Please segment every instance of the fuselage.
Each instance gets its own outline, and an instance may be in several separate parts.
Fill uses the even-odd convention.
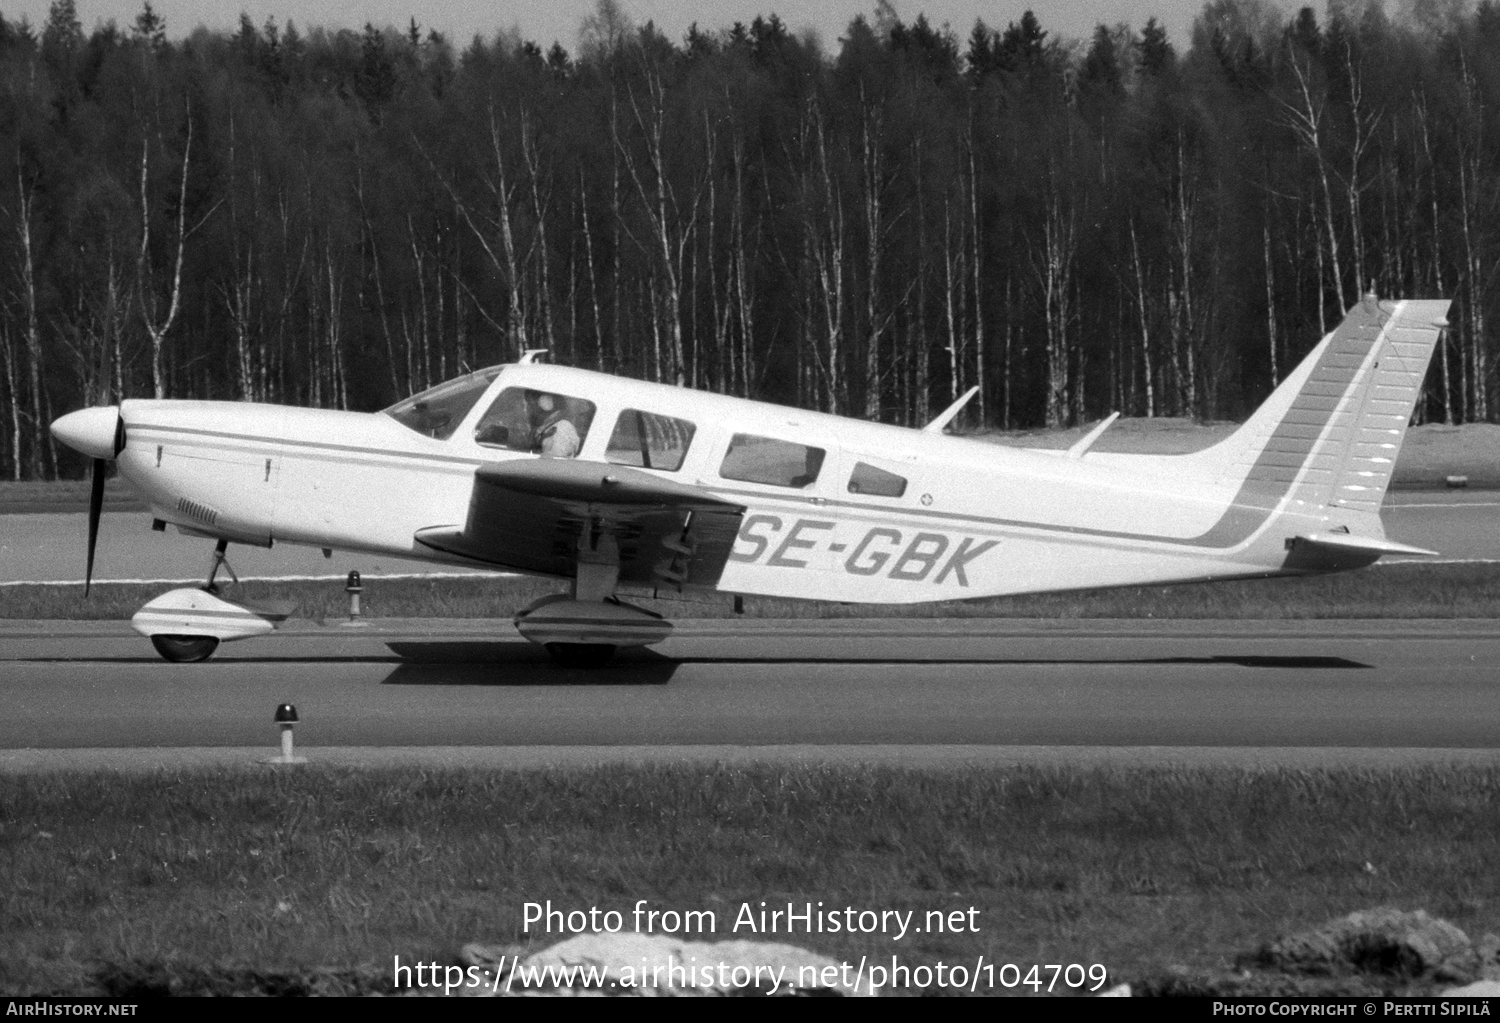
[[[546,456],[482,443],[475,428],[506,391],[552,392],[592,407],[575,457],[596,463],[619,461],[619,438],[642,413],[674,422],[689,439],[675,469],[620,461],[746,507],[739,539],[716,588],[727,592],[874,603],[908,603],[1060,589],[1268,575],[1285,571],[1285,536],[1323,526],[1325,513],[1259,497],[1248,504],[1234,475],[1202,472],[1191,459],[1090,455],[1074,458],[849,419],[570,368],[535,364],[506,366],[458,423],[431,437],[384,413],[354,413],[249,403],[131,400],[120,406],[129,443],[118,455],[119,470],[151,504],[155,517],[186,530],[249,544],[289,543],[435,561],[459,561],[416,543],[421,528],[464,524],[479,465]],[[821,452],[808,460],[810,480],[767,479],[754,462],[790,451]]]

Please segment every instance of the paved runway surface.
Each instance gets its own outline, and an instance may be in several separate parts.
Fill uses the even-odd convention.
[[[1437,491],[1433,492],[1389,492],[1382,513],[1382,519],[1388,536],[1395,541],[1437,551],[1440,559],[1500,561],[1500,491]],[[1382,559],[1423,561],[1432,559]]]
[[[236,762],[276,741],[270,712],[281,701],[294,701],[303,715],[298,741],[336,762],[565,763],[650,757],[732,759],[737,757],[823,760],[856,757],[917,763],[1184,760],[1198,762],[1361,763],[1500,755],[1500,622],[883,622],[684,622],[659,652],[640,652],[601,672],[562,671],[503,622],[390,622],[364,629],[302,625],[271,638],[227,645],[207,665],[167,665],[123,623],[0,623],[0,686],[9,712],[0,719],[0,769],[95,764]],[[1383,515],[1391,539],[1437,550],[1445,560],[1500,560],[1500,492],[1393,492]],[[208,542],[152,532],[141,513],[111,513],[101,529],[99,579],[196,579],[207,569]],[[72,578],[82,572],[84,515],[9,515],[0,520],[0,582]],[[243,576],[341,575],[352,567],[368,575],[430,570],[428,565],[282,546],[269,551],[233,547],[232,562]],[[159,751],[131,761],[129,747]]]
[[[1389,493],[1383,517],[1390,537],[1396,541],[1438,551],[1443,559],[1500,561],[1500,491],[1402,492]],[[206,576],[211,560],[212,543],[206,539],[182,537],[175,530],[153,533],[147,513],[119,512],[102,515],[95,580],[198,580]],[[87,530],[84,514],[0,515],[0,583],[82,580]],[[339,553],[326,560],[318,549],[281,545],[268,549],[234,546],[230,550],[230,562],[242,577],[342,576],[353,568],[370,577],[414,572],[473,573],[393,558]]]
[[[659,652],[640,652],[600,672],[559,669],[502,622],[388,622],[365,629],[307,626],[272,637],[228,645],[205,665],[168,665],[122,624],[0,624],[1,749],[133,747],[269,747],[276,737],[270,716],[278,702],[292,701],[302,714],[298,742],[311,747],[591,747],[698,746],[1075,747],[1500,749],[1500,624],[1490,622],[948,621],[684,622]]]

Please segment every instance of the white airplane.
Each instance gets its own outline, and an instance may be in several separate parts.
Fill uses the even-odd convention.
[[[232,402],[140,400],[68,413],[51,425],[56,439],[94,459],[86,583],[91,577],[107,459],[150,504],[155,527],[219,541],[206,587],[171,591],[143,607],[132,622],[168,660],[202,660],[222,641],[269,632],[284,615],[225,600],[214,583],[227,544],[289,543],[564,578],[571,592],[540,600],[514,617],[519,632],[567,665],[601,664],[619,647],[655,644],[669,635],[671,623],[618,597],[662,588],[893,605],[1067,589],[1333,572],[1364,566],[1387,554],[1432,554],[1386,540],[1378,512],[1448,308],[1448,301],[1379,301],[1367,295],[1230,438],[1197,453],[1171,456],[1091,452],[1110,418],[1065,452],[1015,449],[942,434],[963,400],[919,431],[540,363],[532,357],[462,376],[373,414]]]

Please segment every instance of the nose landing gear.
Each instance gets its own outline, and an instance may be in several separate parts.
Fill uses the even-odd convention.
[[[237,575],[227,561],[226,556],[228,541],[221,539],[216,544],[213,563],[207,580],[202,589],[206,592],[214,594],[218,593],[216,578],[218,572],[221,567],[227,570],[235,586],[239,584]]]
[[[169,662],[190,663],[204,661],[215,652],[221,642],[267,634],[289,616],[290,608],[259,608],[232,602],[221,597],[217,578],[220,567],[227,571],[236,585],[240,581],[225,557],[228,542],[221,539],[216,545],[213,563],[206,583],[202,587],[176,589],[163,594],[142,607],[131,620],[135,630],[150,639],[157,652]]]

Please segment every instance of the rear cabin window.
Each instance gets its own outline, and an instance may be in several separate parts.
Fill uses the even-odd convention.
[[[848,492],[854,494],[888,497],[902,497],[907,486],[906,478],[863,462],[857,462],[848,483]]]
[[[553,392],[513,387],[501,391],[475,427],[474,440],[482,446],[535,453],[553,457],[576,457],[586,437],[595,412],[595,404],[587,400]]]
[[[695,432],[695,425],[687,421],[633,409],[626,409],[619,416],[605,452],[606,461],[617,464],[670,471],[676,471],[681,467]]]
[[[722,478],[790,488],[805,488],[817,480],[826,454],[825,450],[788,441],[745,434],[735,434],[731,440],[719,473]]]

